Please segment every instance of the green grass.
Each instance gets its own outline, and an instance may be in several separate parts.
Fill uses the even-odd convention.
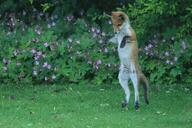
[[[71,85],[67,87],[59,85],[52,85],[30,86],[16,87],[13,85],[0,85],[0,128],[192,128],[192,95],[191,91],[180,87],[176,89],[169,89],[169,90],[157,88],[152,88],[150,95],[150,105],[145,105],[142,94],[140,99],[141,101],[140,110],[134,111],[133,102],[134,97],[132,92],[130,103],[128,109],[121,109],[121,103],[124,94],[120,86],[115,85],[107,86],[85,86]]]

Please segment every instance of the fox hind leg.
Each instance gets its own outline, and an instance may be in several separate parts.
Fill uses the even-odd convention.
[[[139,80],[138,79],[139,75],[138,77],[138,72],[134,64],[131,64],[131,72],[130,77],[134,87],[135,98],[135,102],[134,104],[136,111],[139,107],[139,86],[138,88]]]
[[[125,93],[125,100],[122,104],[122,106],[123,108],[127,106],[129,101],[130,95],[130,91],[128,85],[129,76],[129,72],[125,71],[127,70],[123,68],[121,68],[119,74],[118,79],[119,77],[119,82],[123,89]]]

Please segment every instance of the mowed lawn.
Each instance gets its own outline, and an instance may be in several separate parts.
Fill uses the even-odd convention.
[[[152,88],[150,94],[150,105],[145,105],[142,93],[140,99],[141,102],[139,111],[135,111],[133,104],[134,94],[131,86],[131,99],[128,109],[121,109],[121,102],[124,96],[122,89],[119,85],[104,85],[100,86],[88,85],[74,85],[46,85],[32,86],[28,85],[17,87],[13,85],[0,85],[0,128],[192,128],[192,92],[189,88],[175,87],[167,87],[163,89],[161,86]]]

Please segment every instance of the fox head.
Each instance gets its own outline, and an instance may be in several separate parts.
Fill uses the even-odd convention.
[[[111,17],[114,29],[115,32],[119,30],[120,30],[120,29],[124,22],[128,22],[129,24],[129,19],[127,15],[123,12],[119,11],[115,11],[117,12],[112,12]]]

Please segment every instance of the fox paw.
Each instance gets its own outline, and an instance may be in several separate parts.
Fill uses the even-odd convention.
[[[123,101],[122,104],[122,108],[126,108],[128,105],[129,104],[125,101]]]
[[[137,100],[134,105],[135,109],[138,110],[139,108],[139,102]]]

